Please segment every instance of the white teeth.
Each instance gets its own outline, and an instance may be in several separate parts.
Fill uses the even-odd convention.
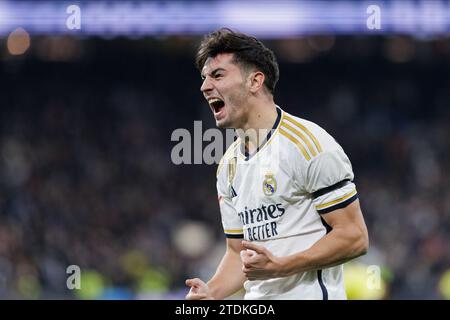
[[[214,99],[211,99],[207,102],[211,103],[209,104],[213,103],[221,101],[221,100],[217,98],[212,98]]]

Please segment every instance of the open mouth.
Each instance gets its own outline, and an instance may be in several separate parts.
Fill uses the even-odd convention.
[[[208,101],[214,112],[215,113],[217,114],[218,113],[223,109],[224,105],[224,101],[218,98],[214,98]]]

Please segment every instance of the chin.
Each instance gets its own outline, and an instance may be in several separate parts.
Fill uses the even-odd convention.
[[[223,119],[219,120],[216,120],[216,126],[219,128],[231,128],[235,129],[235,125],[234,127],[232,123],[229,119]]]
[[[219,128],[227,128],[229,124],[229,123],[228,119],[224,118],[217,120],[216,118],[216,126]]]
[[[216,127],[221,128],[227,128],[227,124],[223,121],[220,121],[216,120]]]

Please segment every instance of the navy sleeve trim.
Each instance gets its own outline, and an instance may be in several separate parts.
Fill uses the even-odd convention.
[[[321,196],[330,192],[338,189],[346,185],[351,182],[349,179],[345,179],[335,184],[316,191],[312,193],[313,199],[315,199]]]
[[[244,235],[242,234],[225,234],[226,238],[238,238],[236,239],[244,238]]]

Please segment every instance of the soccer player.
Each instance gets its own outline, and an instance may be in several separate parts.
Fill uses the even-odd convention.
[[[185,280],[190,289],[186,297],[191,300],[206,299],[224,299],[245,287],[245,299],[346,299],[343,277],[343,263],[366,253],[368,249],[368,234],[359,203],[351,163],[341,147],[326,131],[314,123],[287,113],[274,102],[273,94],[279,75],[278,66],[273,52],[253,37],[226,29],[220,29],[206,36],[200,45],[196,60],[203,81],[201,90],[211,109],[219,128],[235,128],[239,137],[228,149],[218,166],[217,175],[217,188],[223,227],[227,244],[227,250],[213,277],[206,283],[197,278]]]

